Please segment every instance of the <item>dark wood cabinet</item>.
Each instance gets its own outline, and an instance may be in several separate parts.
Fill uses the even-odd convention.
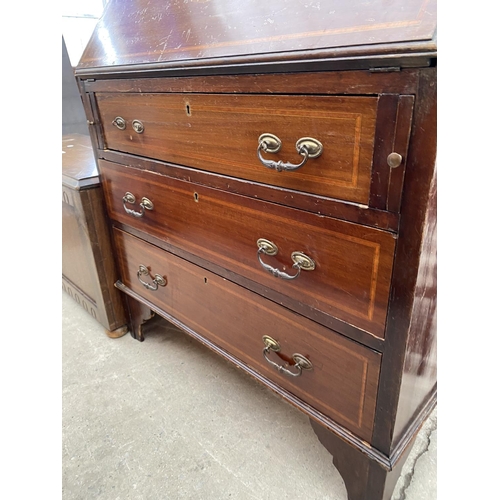
[[[67,134],[62,137],[62,288],[93,317],[103,325],[109,337],[118,337],[127,333],[127,320],[122,298],[113,285],[117,278],[117,274],[104,204],[104,199],[101,184],[89,136],[78,134]]]
[[[119,269],[115,286],[126,297],[131,335],[143,341],[142,325],[154,311],[262,382],[309,416],[314,430],[344,477],[350,500],[388,499],[419,428],[436,405],[436,79],[437,66],[435,1],[366,2],[358,8],[343,0],[331,6],[250,1],[235,9],[227,2],[139,2],[111,0],[76,70],[99,170]]]

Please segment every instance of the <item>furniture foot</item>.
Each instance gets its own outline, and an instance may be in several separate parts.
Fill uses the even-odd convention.
[[[126,300],[128,309],[129,321],[129,330],[133,338],[142,342],[144,340],[143,329],[143,325],[154,316],[154,313],[145,305],[129,296],[126,296]]]
[[[128,333],[129,329],[127,325],[121,327],[111,331],[106,329],[105,331],[108,337],[114,339],[119,338],[123,336],[127,333]]]
[[[343,478],[346,488],[349,500],[390,500],[404,464],[411,448],[410,444],[391,471],[386,470],[383,466],[354,448],[330,431],[310,418],[311,425],[322,445],[329,451],[333,458],[333,463]]]

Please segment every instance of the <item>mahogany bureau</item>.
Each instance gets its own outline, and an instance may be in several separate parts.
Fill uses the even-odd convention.
[[[265,2],[258,0],[240,3],[218,0],[177,1],[111,0],[96,28],[76,70],[103,187],[119,270],[116,286],[126,297],[131,335],[143,341],[142,325],[154,311],[250,374],[304,412],[344,478],[350,500],[388,500],[417,432],[436,404],[436,6],[433,0],[347,2]]]

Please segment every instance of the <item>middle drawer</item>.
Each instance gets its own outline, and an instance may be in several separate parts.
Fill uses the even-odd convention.
[[[110,218],[147,233],[172,245],[243,276],[315,309],[383,338],[384,334],[395,243],[394,235],[383,231],[229,193],[130,167],[126,167],[101,160],[99,165]]]

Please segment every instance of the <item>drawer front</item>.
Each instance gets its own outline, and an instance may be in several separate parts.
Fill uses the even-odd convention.
[[[196,332],[214,343],[362,438],[369,441],[372,432],[381,355],[226,280],[124,232],[114,229],[123,283],[137,293]],[[262,338],[265,333],[280,343],[280,353],[270,351],[267,355],[270,361],[285,367],[293,373],[299,372],[286,362],[296,353],[301,354],[312,362],[312,370],[302,370],[300,377],[281,373],[263,358],[264,344]],[[156,274],[166,281],[154,290]],[[148,268],[149,275],[139,272],[140,266]]]
[[[194,94],[99,93],[96,96],[107,148],[162,160],[182,165],[305,192],[366,204],[369,199],[377,104],[377,97],[295,96]],[[261,134],[272,134],[281,141],[281,149],[275,153],[260,152],[264,160],[280,161],[296,166],[305,158],[297,152],[296,143],[300,138],[314,138],[322,144],[323,150],[318,158],[309,158],[299,170],[279,172],[263,165],[256,155]],[[138,134],[133,127],[133,120],[141,121],[143,130]],[[116,121],[117,116],[124,120],[123,125]]]
[[[166,242],[264,285],[297,301],[383,338],[385,325],[395,240],[390,233],[220,191],[133,168],[100,161],[103,186],[111,218],[150,234]],[[291,257],[293,252],[301,252],[315,262],[315,270],[302,270],[295,279],[284,279],[268,272],[264,265],[293,277],[298,274]],[[274,243],[278,249],[276,255],[257,254],[257,241],[262,238]],[[123,197],[128,191],[136,196],[136,204],[124,203]],[[153,210],[139,208],[143,196],[153,203]],[[143,215],[138,217],[126,212],[131,210]]]

